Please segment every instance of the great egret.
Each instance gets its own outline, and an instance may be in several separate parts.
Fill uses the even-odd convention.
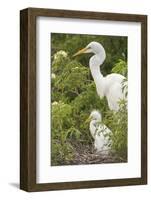
[[[102,123],[102,117],[100,112],[96,110],[95,110],[91,112],[89,119],[91,120],[90,123],[89,127],[90,131],[91,134],[94,139],[94,146],[97,151],[98,152],[109,153],[110,148],[111,150],[110,144],[111,146],[111,140],[109,136],[112,134],[111,130],[105,125]]]
[[[90,58],[89,63],[90,68],[94,81],[96,85],[96,89],[99,96],[102,98],[105,96],[106,96],[109,108],[110,108],[110,110],[118,111],[119,109],[119,100],[121,99],[125,99],[125,93],[122,88],[123,88],[122,82],[123,84],[125,77],[119,74],[115,73],[110,74],[105,77],[102,74],[100,70],[100,67],[103,63],[106,57],[105,49],[104,48],[100,43],[96,42],[91,42],[83,49],[79,51],[75,54],[72,56],[76,56],[79,55],[83,53],[93,53],[94,55]]]

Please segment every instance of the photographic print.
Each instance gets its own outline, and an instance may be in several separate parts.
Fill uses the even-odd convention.
[[[127,48],[128,38],[124,36],[92,35],[80,34],[51,33],[51,119],[51,149],[50,162],[51,166],[74,165],[100,164],[109,163],[122,163],[127,162],[127,158],[128,146],[127,142],[128,134],[128,118],[127,102],[128,90],[127,77],[128,73],[127,58]]]
[[[147,15],[78,11],[60,10],[37,8],[28,8],[20,11],[20,131],[20,189],[27,191],[40,191],[74,189],[138,185],[147,184]]]

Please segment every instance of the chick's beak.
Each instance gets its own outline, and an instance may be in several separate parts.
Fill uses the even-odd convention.
[[[78,51],[78,52],[73,55],[73,57],[74,57],[81,54],[86,53],[86,51],[89,49],[86,48],[84,48]]]

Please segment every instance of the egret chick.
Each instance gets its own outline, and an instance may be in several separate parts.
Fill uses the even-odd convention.
[[[109,153],[110,150],[111,140],[109,136],[110,135],[112,134],[111,130],[104,124],[102,122],[102,117],[100,112],[96,110],[95,110],[91,112],[89,119],[91,120],[89,125],[89,129],[91,134],[94,139],[94,146],[98,153],[99,152]]]

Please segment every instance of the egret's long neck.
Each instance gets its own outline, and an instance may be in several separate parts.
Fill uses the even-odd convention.
[[[97,121],[96,120],[92,120],[90,123],[90,131],[93,138],[95,139],[95,137],[97,126]]]
[[[100,70],[100,64],[101,66],[104,60],[101,59],[101,55],[100,54],[96,54],[90,58],[90,63],[89,63],[92,76],[94,80],[96,86],[97,92],[100,97],[103,97],[104,95],[104,78]]]

